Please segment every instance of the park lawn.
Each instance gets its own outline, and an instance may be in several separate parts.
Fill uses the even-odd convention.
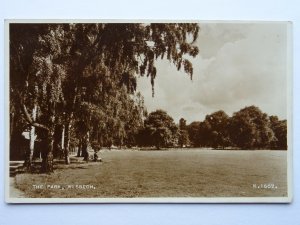
[[[206,150],[187,150],[149,151],[135,151],[123,150],[101,151],[100,156],[104,162],[73,164],[69,166],[61,166],[51,174],[20,174],[15,177],[15,187],[23,192],[26,197],[35,198],[60,198],[129,197],[276,197],[287,196],[287,151],[272,151],[266,150],[252,151]],[[278,188],[274,189],[253,188],[253,184],[261,185],[272,183]],[[68,188],[68,185],[91,185],[92,188]],[[44,185],[42,189],[35,189],[32,185]],[[48,185],[57,185],[56,188],[44,188]]]

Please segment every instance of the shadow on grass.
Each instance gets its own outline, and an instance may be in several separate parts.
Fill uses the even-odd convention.
[[[66,169],[88,169],[88,167],[94,165],[102,163],[100,162],[90,162],[75,160],[77,161],[72,161],[71,164],[65,164],[63,160],[55,160],[53,164],[53,168],[55,172],[55,170]],[[20,174],[26,173],[31,174],[43,174],[40,172],[41,168],[41,161],[36,161],[34,162],[33,162],[30,170],[28,170],[24,167],[23,167],[17,171],[19,172],[13,175]]]

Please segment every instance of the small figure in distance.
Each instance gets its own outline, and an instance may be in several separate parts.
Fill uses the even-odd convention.
[[[98,161],[98,156],[97,151],[94,151],[94,154],[93,161],[96,162]]]
[[[93,160],[95,162],[102,162],[102,160],[98,155],[98,150],[96,150],[94,151]]]

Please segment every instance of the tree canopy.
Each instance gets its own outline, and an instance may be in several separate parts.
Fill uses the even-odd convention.
[[[230,117],[223,111],[218,111],[206,116],[204,121],[200,122],[196,121],[187,125],[188,135],[192,146],[197,147],[228,148],[251,149],[287,149],[287,120],[279,120],[277,116],[269,116],[261,111],[257,106],[248,106],[235,113]]]
[[[142,119],[145,113],[142,96],[135,92],[137,83],[135,79],[139,76],[149,76],[154,94],[154,82],[157,72],[155,65],[156,58],[165,58],[175,65],[178,70],[182,68],[191,78],[193,74],[193,66],[186,56],[195,57],[199,52],[198,47],[193,44],[198,35],[199,25],[190,23],[155,23],[151,24],[129,23],[78,23],[74,24],[10,24],[10,85],[11,109],[15,111],[22,109],[22,115],[12,114],[11,121],[15,121],[11,129],[18,133],[22,132],[23,126],[33,126],[39,129],[38,134],[43,140],[47,142],[43,157],[42,167],[44,172],[52,171],[51,163],[53,158],[54,138],[56,132],[65,131],[60,135],[66,138],[63,148],[67,159],[70,139],[74,139],[69,134],[75,135],[78,140],[85,143],[92,141],[94,145],[130,144],[142,123]],[[37,109],[36,118],[32,117],[35,106]]]
[[[162,147],[174,146],[176,143],[178,133],[178,129],[172,117],[169,116],[166,111],[161,110],[157,110],[155,111],[150,113],[148,117],[144,120],[145,132],[146,134],[149,139],[149,143],[159,149]]]
[[[242,109],[238,112],[234,113],[233,117],[231,119],[229,128],[230,132],[231,138],[236,145],[241,148],[257,148],[266,146],[270,146],[270,143],[274,141],[275,136],[273,131],[270,126],[269,118],[266,113],[264,113],[257,107],[253,106],[249,106]]]

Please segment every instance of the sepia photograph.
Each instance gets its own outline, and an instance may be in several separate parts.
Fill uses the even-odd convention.
[[[292,26],[291,22],[185,21],[156,21],[38,20],[7,20],[5,29],[7,93],[8,118],[6,160],[6,203],[97,203],[130,202],[154,203],[255,202],[292,202]]]

